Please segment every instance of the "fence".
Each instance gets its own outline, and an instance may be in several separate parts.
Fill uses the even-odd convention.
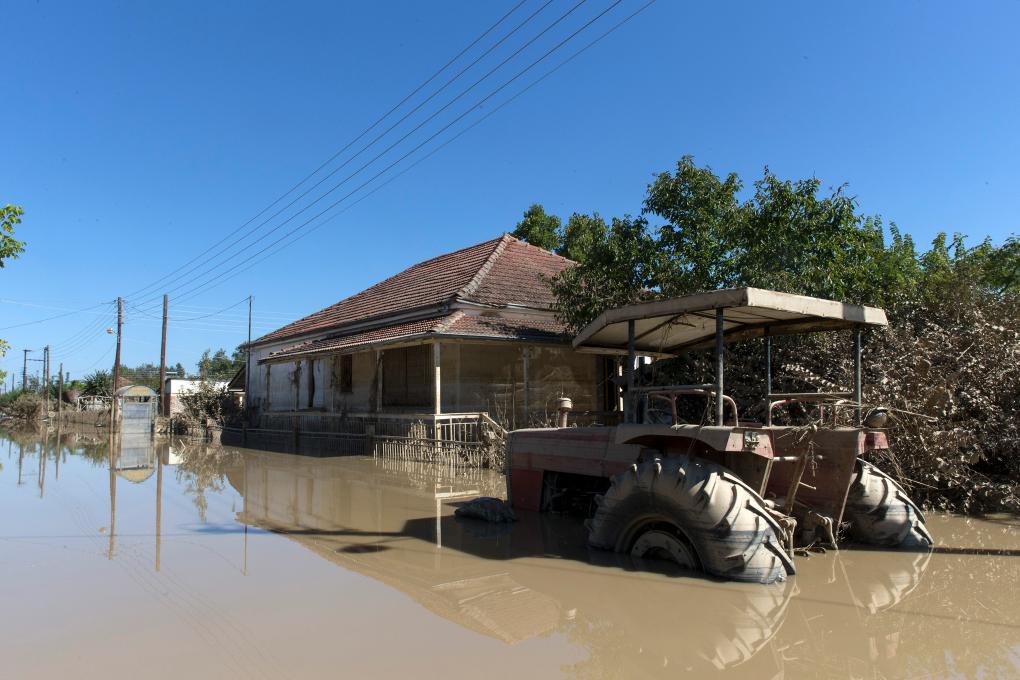
[[[484,413],[466,414],[389,414],[366,417],[319,414],[267,414],[262,416],[259,428],[224,428],[220,436],[222,443],[279,452],[319,456],[368,455],[383,459],[446,465],[457,467],[504,469],[505,461],[504,444],[506,431]]]

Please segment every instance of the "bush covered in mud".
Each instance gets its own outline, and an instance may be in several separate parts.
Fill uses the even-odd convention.
[[[20,391],[9,393],[10,397],[0,402],[0,416],[14,420],[23,421],[33,421],[41,419],[43,415],[44,404],[42,398],[33,393]]]
[[[233,424],[239,416],[240,410],[225,387],[204,380],[199,382],[194,391],[182,394],[179,399],[184,409],[174,419],[174,428],[176,433],[198,432],[208,424],[221,426]]]

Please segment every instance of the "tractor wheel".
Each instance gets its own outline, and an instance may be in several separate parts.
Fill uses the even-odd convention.
[[[685,456],[643,462],[614,477],[589,525],[589,545],[628,554],[638,558],[660,558],[674,561],[682,567],[737,581],[768,583],[782,580],[796,570],[780,542],[781,529],[766,509],[759,495],[727,469],[714,463]]]
[[[884,547],[920,550],[929,550],[935,542],[926,527],[922,512],[897,482],[868,462],[858,459],[856,463],[855,480],[851,483],[843,518],[850,522],[850,535],[858,543]]]

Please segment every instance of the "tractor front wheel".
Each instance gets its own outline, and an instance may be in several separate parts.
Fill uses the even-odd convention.
[[[643,462],[614,477],[589,525],[589,545],[639,557],[671,560],[682,567],[737,581],[772,583],[794,573],[794,565],[780,542],[781,528],[769,513],[759,495],[726,468],[711,462],[685,456],[679,456]]]
[[[928,550],[935,544],[926,527],[922,512],[897,482],[870,463],[858,458],[854,481],[851,483],[843,518],[850,522],[850,535],[858,543],[884,547],[919,550]]]

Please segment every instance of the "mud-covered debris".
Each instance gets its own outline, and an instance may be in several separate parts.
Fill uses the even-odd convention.
[[[455,510],[455,516],[463,518],[473,518],[495,523],[502,523],[513,522],[517,520],[516,516],[511,506],[507,504],[504,500],[492,497],[479,497],[465,503]]]

